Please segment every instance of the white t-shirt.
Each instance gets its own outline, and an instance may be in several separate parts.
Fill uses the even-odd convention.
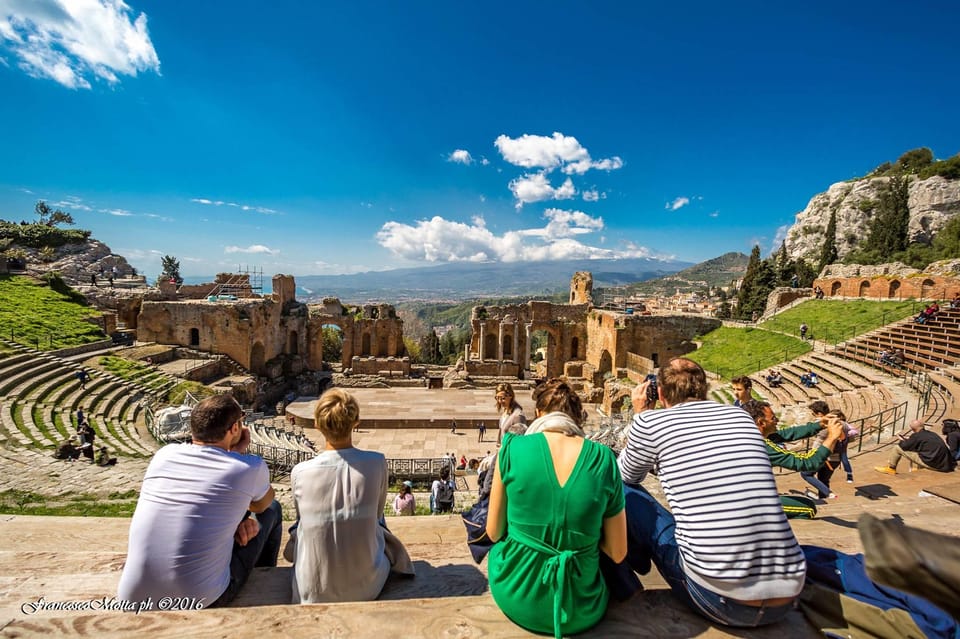
[[[154,610],[161,597],[193,597],[202,599],[205,606],[211,605],[226,589],[229,583],[234,534],[250,503],[264,497],[270,487],[268,467],[260,457],[229,452],[217,447],[188,444],[170,444],[160,449],[154,456],[147,469],[129,531],[128,554],[118,589],[118,599],[141,603],[151,598]]]
[[[292,490],[299,518],[293,580],[293,603],[311,603],[372,600],[379,595],[390,572],[390,565],[386,555],[383,529],[379,523],[384,511],[387,488],[387,470],[385,456],[378,452],[349,448],[337,450],[325,450],[312,459],[296,465],[291,472]]]

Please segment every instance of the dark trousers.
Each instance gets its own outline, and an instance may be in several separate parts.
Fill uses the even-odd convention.
[[[282,513],[280,504],[275,499],[266,510],[255,515],[260,526],[259,533],[244,546],[234,542],[230,567],[230,580],[226,590],[210,607],[225,606],[235,598],[255,567],[276,567],[280,548],[282,532]]]

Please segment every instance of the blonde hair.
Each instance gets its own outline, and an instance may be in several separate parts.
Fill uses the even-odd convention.
[[[355,398],[344,390],[334,388],[324,393],[317,403],[314,414],[316,427],[327,440],[342,441],[348,438],[355,426],[359,421],[359,406]]]

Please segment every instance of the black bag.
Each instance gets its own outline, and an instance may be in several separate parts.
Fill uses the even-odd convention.
[[[470,509],[463,512],[461,516],[466,530],[468,547],[475,562],[480,564],[493,545],[486,532],[489,503],[489,497],[485,497],[473,505]]]

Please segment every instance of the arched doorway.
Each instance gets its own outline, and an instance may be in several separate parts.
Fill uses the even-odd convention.
[[[867,280],[865,280],[860,283],[859,288],[858,296],[862,298],[868,296],[870,291],[870,282]]]
[[[484,343],[483,347],[484,359],[497,359],[497,336],[492,334],[487,334],[484,338]]]
[[[252,346],[250,358],[250,371],[257,374],[263,373],[264,361],[264,347],[261,342],[257,341]]]
[[[287,354],[297,355],[299,351],[298,333],[295,331],[291,331],[288,336]]]
[[[504,334],[502,340],[502,344],[503,360],[511,360],[513,357],[513,353],[512,348],[513,338],[512,334]]]
[[[898,280],[892,280],[889,285],[888,293],[888,297],[893,298],[899,296],[897,295],[901,285]]]
[[[387,335],[380,335],[378,339],[378,344],[377,357],[384,357],[389,356],[388,339]]]
[[[921,284],[920,298],[923,299],[929,295],[930,297],[934,297],[933,290],[936,285],[934,281],[928,278],[923,280]]]
[[[570,345],[570,360],[577,360],[581,359],[579,351],[579,341],[578,337],[572,337]]]
[[[842,285],[840,281],[834,281],[831,286],[830,296],[833,297],[839,295]]]
[[[190,334],[189,345],[192,347],[200,347],[200,334],[198,328],[190,328]]]
[[[321,328],[322,350],[322,360],[328,362],[340,362],[343,354],[343,345],[344,337],[342,328],[338,325],[334,324],[324,324]]]
[[[367,357],[371,355],[371,338],[369,333],[363,333],[361,340],[361,356]]]
[[[598,373],[601,375],[612,372],[613,365],[612,364],[612,357],[608,350],[604,349],[601,354],[598,369]]]

